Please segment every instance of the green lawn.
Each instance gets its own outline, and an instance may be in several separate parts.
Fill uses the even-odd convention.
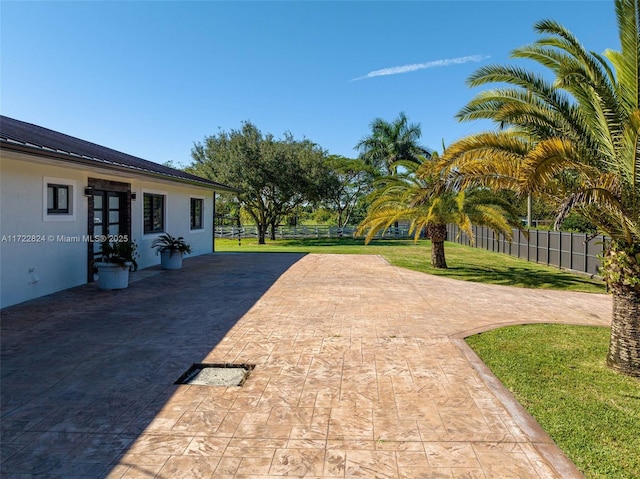
[[[430,267],[430,241],[421,239],[417,244],[410,240],[374,240],[368,245],[364,245],[364,241],[349,238],[329,239],[320,239],[286,240],[267,241],[266,245],[259,245],[255,239],[243,239],[240,246],[238,240],[216,239],[216,251],[251,252],[293,252],[347,254],[369,254],[380,255],[394,265],[426,273],[462,280],[519,287],[602,293],[606,292],[604,283],[599,280],[515,258],[505,254],[491,252],[447,242],[445,247],[447,263],[449,267],[446,271]]]
[[[610,329],[606,328],[553,325],[528,325],[502,328],[467,338],[467,342],[493,372],[550,435],[558,445],[588,478],[640,478],[640,380],[625,376],[607,369],[604,360],[607,352]]]

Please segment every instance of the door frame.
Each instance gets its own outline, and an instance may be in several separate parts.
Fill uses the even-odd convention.
[[[121,226],[125,229],[119,233],[128,235],[129,240],[132,241],[131,232],[132,201],[131,184],[117,181],[94,178],[88,178],[88,187],[94,190],[104,191],[109,192],[124,193],[124,204],[120,214],[122,215]],[[93,238],[95,232],[94,225],[94,208],[93,195],[91,195],[88,202],[87,229],[87,234],[89,238]],[[93,250],[94,246],[92,242],[88,240],[87,245],[87,282],[93,282]]]

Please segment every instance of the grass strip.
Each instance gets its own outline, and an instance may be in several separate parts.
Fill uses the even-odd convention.
[[[516,258],[502,253],[498,253],[447,242],[445,247],[447,264],[449,268],[445,270],[432,268],[430,264],[431,244],[429,240],[421,240],[416,243],[411,240],[375,240],[366,246],[363,240],[350,238],[319,239],[304,239],[267,241],[266,245],[259,245],[256,239],[242,239],[239,245],[238,240],[224,239],[216,239],[216,251],[225,252],[280,252],[346,254],[369,254],[380,255],[393,265],[430,274],[461,280],[518,287],[599,293],[606,293],[604,282],[600,280]]]
[[[640,478],[640,380],[622,375],[607,368],[604,362],[608,346],[610,328],[540,324],[501,328],[469,337],[466,341],[498,378],[551,436],[556,443],[589,479],[603,478]]]

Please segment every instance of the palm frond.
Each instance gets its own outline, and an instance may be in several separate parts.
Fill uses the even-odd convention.
[[[537,191],[545,184],[550,182],[559,174],[568,168],[575,169],[580,169],[580,162],[576,160],[576,150],[572,142],[559,138],[550,138],[538,142],[535,146],[528,154],[525,160],[522,171],[522,190],[529,193]]]
[[[451,189],[458,191],[473,187],[486,187],[494,190],[505,189],[516,189],[519,185],[520,169],[527,154],[533,146],[519,132],[509,131],[487,132],[468,136],[452,144],[444,155],[437,161],[436,169],[445,180],[445,184]]]
[[[618,80],[619,90],[618,94],[624,103],[625,107],[628,112],[635,110],[639,107],[640,91],[639,77],[640,65],[640,0],[616,0],[615,4],[621,49],[619,52],[611,50],[605,51],[605,55],[614,66]]]

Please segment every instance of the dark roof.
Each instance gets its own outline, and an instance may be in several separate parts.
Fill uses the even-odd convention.
[[[187,183],[205,187],[220,191],[237,191],[236,189],[192,174],[133,156],[61,133],[35,125],[0,115],[0,148],[28,153],[66,161],[118,170],[128,170],[139,174],[167,179],[183,183]]]

